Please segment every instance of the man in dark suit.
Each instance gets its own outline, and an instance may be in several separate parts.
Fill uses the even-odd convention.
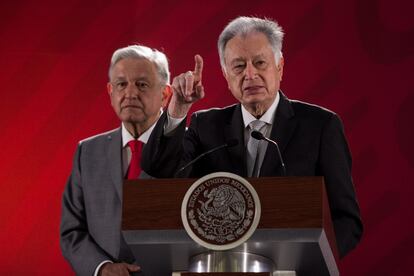
[[[258,18],[239,17],[228,24],[219,37],[218,46],[223,75],[226,79],[230,90],[239,103],[225,108],[216,108],[193,113],[188,131],[185,127],[185,118],[192,104],[205,96],[201,81],[203,62],[199,55],[195,56],[195,70],[180,75],[173,80],[173,96],[167,112],[159,122],[143,154],[147,161],[144,168],[146,172],[155,177],[173,177],[180,167],[204,152],[234,139],[238,140],[238,145],[220,150],[204,157],[187,170],[180,172],[179,176],[201,177],[206,174],[219,171],[231,172],[245,177],[276,176],[285,174],[275,146],[256,140],[250,136],[252,131],[259,131],[265,136],[278,142],[282,156],[286,165],[286,176],[324,176],[340,256],[344,256],[358,244],[362,233],[362,226],[358,204],[355,195],[351,174],[351,157],[340,119],[335,113],[318,106],[288,99],[280,90],[280,83],[282,79],[284,60],[281,52],[283,33],[279,25],[275,22]],[[175,130],[168,134],[163,130],[172,128]]]
[[[138,178],[140,171],[140,148],[147,142],[154,127],[162,112],[162,107],[166,106],[170,91],[169,81],[170,75],[166,56],[162,53],[144,46],[135,45],[119,49],[113,54],[109,71],[110,80],[107,86],[108,93],[115,112],[122,122],[121,127],[116,129],[84,140],[79,143],[74,159],[73,168],[63,195],[60,240],[62,252],[71,265],[77,275],[91,276],[96,275],[129,275],[140,270],[121,233],[122,191],[122,185],[125,178],[131,179]]]

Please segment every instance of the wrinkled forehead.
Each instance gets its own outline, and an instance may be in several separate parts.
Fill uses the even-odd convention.
[[[118,78],[137,78],[145,76],[153,78],[158,78],[157,69],[155,64],[151,61],[145,58],[137,57],[127,57],[129,58],[124,58],[117,61],[112,67],[110,71],[110,75],[111,79]]]
[[[226,46],[224,49],[224,58],[226,62],[227,62],[233,59],[238,59],[242,58],[244,59],[249,58],[253,58],[258,56],[262,56],[273,55],[273,50],[267,36],[260,32],[252,32],[247,34],[240,34],[235,36],[227,42]]]

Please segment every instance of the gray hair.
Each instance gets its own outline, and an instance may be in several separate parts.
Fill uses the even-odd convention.
[[[263,19],[255,17],[238,17],[230,22],[224,29],[220,35],[218,41],[218,48],[220,59],[220,64],[225,71],[225,66],[224,53],[226,45],[231,39],[238,35],[242,35],[244,37],[249,34],[253,32],[259,32],[264,34],[267,38],[270,44],[272,49],[275,56],[276,64],[278,64],[280,59],[282,56],[282,43],[284,34],[282,29],[280,25],[275,21],[267,19]]]
[[[117,50],[113,53],[109,69],[109,79],[112,70],[116,63],[123,59],[130,58],[142,58],[146,59],[151,62],[155,65],[159,75],[162,84],[166,85],[170,83],[170,73],[167,58],[165,54],[155,49],[152,49],[148,47],[140,45],[131,45]]]

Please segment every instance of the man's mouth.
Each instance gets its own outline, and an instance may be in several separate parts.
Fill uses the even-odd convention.
[[[252,86],[247,86],[243,88],[243,91],[251,93],[253,93],[257,92],[263,88],[264,88],[264,86],[258,85],[250,85]]]
[[[129,105],[125,105],[121,106],[121,109],[135,108],[138,109],[142,107],[136,105],[128,104]]]

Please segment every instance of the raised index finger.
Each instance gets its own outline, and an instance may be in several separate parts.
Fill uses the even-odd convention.
[[[203,60],[201,56],[197,54],[194,58],[195,60],[195,67],[193,75],[194,75],[196,81],[200,81],[202,76],[203,62]]]

